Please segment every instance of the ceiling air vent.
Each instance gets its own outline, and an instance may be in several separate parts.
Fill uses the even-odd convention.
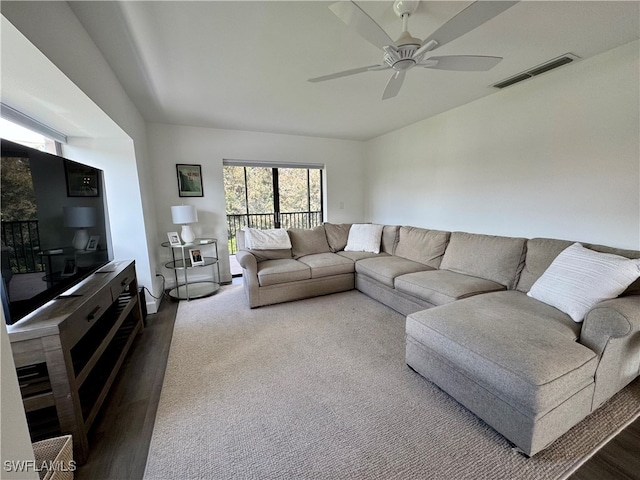
[[[551,60],[508,78],[493,85],[496,88],[502,89],[533,77],[573,62],[579,60],[578,56],[571,54],[566,54],[562,56]]]

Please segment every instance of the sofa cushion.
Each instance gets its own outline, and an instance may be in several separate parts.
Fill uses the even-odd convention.
[[[311,278],[317,278],[348,273],[353,273],[355,270],[354,261],[345,257],[332,253],[321,253],[304,256],[298,259],[298,261],[310,267],[311,271]]]
[[[450,232],[440,231],[407,226],[403,226],[399,228],[398,242],[394,254],[407,259],[427,265],[435,269],[439,267],[449,240]]]
[[[292,259],[292,252],[291,248],[285,249],[254,250],[246,248],[245,241],[245,232],[239,229],[236,234],[236,238],[238,250],[243,251],[247,251],[254,255],[257,262],[262,262],[266,260],[283,259]]]
[[[398,242],[399,234],[400,227],[392,225],[385,225],[383,229],[382,237],[381,242],[381,251],[390,254],[394,254]]]
[[[505,237],[459,232],[453,232],[441,263],[440,268],[491,280],[501,284],[510,289],[514,288],[520,272],[524,264],[525,256],[526,238]]]
[[[350,228],[352,224],[340,224],[324,223],[324,226],[327,240],[331,250],[331,252],[337,252],[343,250],[347,243]]]
[[[327,239],[324,226],[323,225],[310,229],[302,229],[292,228],[287,230],[291,239],[293,257],[296,259],[306,255],[321,253],[327,253],[331,252]]]
[[[599,252],[622,256],[631,259],[640,259],[640,251],[636,250],[623,249],[600,245],[581,242],[584,247]],[[640,277],[624,291],[622,295],[628,295],[632,294],[636,295],[640,295]]]
[[[353,251],[379,253],[380,249],[383,225],[373,224],[353,224],[350,229],[347,244],[344,249],[346,251]]]
[[[283,229],[256,229],[247,227],[245,231],[245,244],[248,249],[257,250],[291,249],[292,245],[287,231]]]
[[[574,242],[564,240],[543,238],[536,238],[527,240],[525,262],[516,289],[516,290],[527,293],[535,282],[551,264],[556,257],[565,249]]]
[[[433,270],[433,268],[421,263],[415,262],[401,257],[388,255],[387,256],[363,259],[356,262],[356,273],[368,276],[389,287],[394,288],[394,279],[401,275],[420,271]]]
[[[463,372],[484,388],[530,417],[538,418],[593,382],[597,361],[597,354],[565,334],[571,331],[567,323],[572,321],[567,315],[559,324],[555,309],[534,300],[519,292],[508,291],[479,295],[409,315],[406,324],[407,334],[455,368]]]
[[[350,259],[355,262],[367,258],[376,258],[378,257],[389,256],[389,253],[381,252],[377,254],[370,252],[350,252],[340,251],[335,253],[344,257]]]
[[[640,259],[633,260],[617,255],[597,252],[585,248],[579,243],[575,243],[564,250],[555,258],[549,267],[538,279],[533,285],[527,295],[557,308],[571,316],[574,321],[581,322],[589,310],[602,301],[615,298],[619,295],[634,281],[640,277]]]
[[[398,291],[403,292],[435,305],[443,305],[464,298],[483,293],[505,290],[505,286],[489,280],[445,270],[431,270],[433,271],[416,272],[400,276],[395,279],[395,287]]]
[[[557,256],[574,242],[565,240],[552,239],[546,238],[534,238],[527,241],[526,257],[524,266],[517,285],[517,290],[523,292],[528,292],[537,279],[543,274]],[[640,258],[640,251],[620,249],[599,245],[583,243],[585,247],[598,252],[614,254],[634,259]],[[640,294],[640,277],[627,288],[624,294]]]
[[[277,259],[275,260],[266,260],[258,264],[258,279],[260,286],[266,286],[304,280],[311,278],[311,270],[309,266],[294,259]]]

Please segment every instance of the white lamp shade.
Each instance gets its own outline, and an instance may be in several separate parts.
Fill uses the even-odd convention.
[[[77,206],[70,207],[63,207],[64,226],[71,228],[87,228],[95,226],[97,222],[97,210],[95,207]]]
[[[189,205],[182,205],[178,206],[172,206],[171,209],[172,216],[172,220],[174,224],[179,224],[183,225],[185,224],[194,223],[198,221],[197,212],[195,206]]]

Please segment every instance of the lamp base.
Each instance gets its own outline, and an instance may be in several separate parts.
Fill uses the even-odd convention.
[[[186,243],[192,243],[195,239],[195,235],[190,225],[184,224],[186,225],[182,225],[181,236],[182,240]]]
[[[89,241],[89,235],[87,229],[77,229],[72,242],[72,246],[77,250],[85,250],[87,245]]]

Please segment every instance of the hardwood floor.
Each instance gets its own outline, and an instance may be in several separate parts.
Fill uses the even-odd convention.
[[[98,480],[107,479],[120,480],[139,479],[143,477],[151,437],[162,386],[178,303],[164,298],[157,314],[147,316],[147,325],[143,333],[136,338],[115,382],[89,435],[90,453],[87,463],[79,467],[75,474],[75,480]]]
[[[167,360],[178,303],[164,299],[158,313],[147,317],[147,326],[143,334],[138,336],[104,405],[89,435],[91,451],[87,464],[79,467],[75,475],[76,480],[137,480],[142,478],[144,471]],[[640,480],[640,419],[639,418],[608,443],[591,459],[569,478],[573,480]]]
[[[601,480],[605,479],[628,480],[640,480],[640,419],[637,419],[609,442],[575,473],[568,479],[573,480]]]

